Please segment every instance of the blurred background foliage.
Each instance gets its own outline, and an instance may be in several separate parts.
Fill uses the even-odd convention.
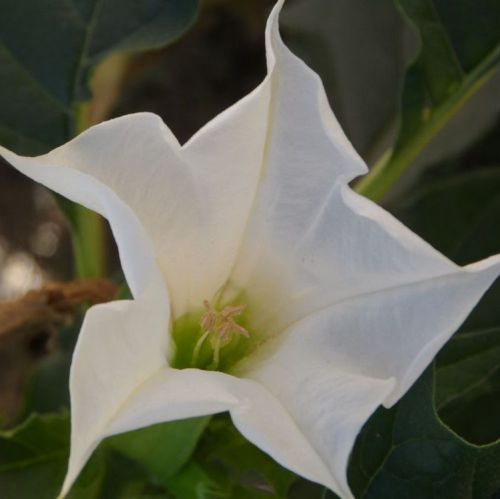
[[[332,107],[351,141],[375,173],[356,188],[378,200],[398,218],[457,263],[464,264],[500,252],[500,75],[496,68],[500,55],[500,2],[496,0],[288,0],[281,19],[282,34],[291,48],[321,75]],[[1,0],[0,5],[0,143],[22,154],[39,154],[61,144],[86,127],[107,118],[138,111],[151,111],[159,114],[183,143],[202,125],[254,88],[265,75],[264,25],[274,0],[101,0]],[[350,482],[357,498],[495,498],[500,490],[500,380],[500,284],[490,290],[464,325],[438,356],[435,364],[393,409],[377,411],[358,438],[349,469]],[[329,492],[286,471],[236,433],[226,415],[155,426],[106,440],[92,457],[71,493],[70,498],[93,498],[334,497]],[[74,314],[60,328],[40,326],[28,334],[0,335],[0,414],[4,428],[0,435],[0,497],[8,499],[55,498],[65,472],[69,438],[69,397],[66,380],[82,314]],[[48,281],[66,281],[78,276],[105,276],[123,285],[115,248],[103,221],[78,207],[57,199],[0,162],[0,300],[13,300]],[[102,255],[87,262],[78,251]],[[84,241],[70,243],[76,229]]]

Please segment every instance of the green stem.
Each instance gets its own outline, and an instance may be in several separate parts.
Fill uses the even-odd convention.
[[[78,278],[100,277],[105,275],[106,267],[105,238],[104,221],[100,215],[82,206],[76,206],[75,211],[74,224],[72,238],[74,252],[76,272]]]
[[[76,277],[81,278],[100,277],[105,275],[106,269],[106,235],[104,221],[100,215],[80,205],[74,205],[71,219],[72,227],[72,240],[75,262]],[[88,126],[89,107],[87,103],[76,107],[75,112],[75,126],[77,134],[85,130]]]
[[[396,145],[395,149],[387,151],[377,163],[373,166],[368,174],[358,182],[354,189],[359,193],[373,200],[380,200],[385,194],[411,165],[421,152],[460,109],[494,73],[494,69],[485,70],[491,63],[491,59],[498,56],[497,50],[465,78],[459,89],[448,99],[435,109],[430,119],[408,142],[400,146]]]

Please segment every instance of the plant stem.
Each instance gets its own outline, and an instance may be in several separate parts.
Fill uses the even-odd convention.
[[[401,145],[396,144],[395,148],[386,152],[365,177],[360,180],[354,188],[357,192],[373,200],[380,200],[385,194],[411,165],[421,152],[460,109],[494,73],[494,68],[484,72],[484,63],[474,70],[464,80],[458,91],[435,109],[429,121],[408,141]]]
[[[78,278],[100,277],[104,276],[106,271],[106,236],[104,220],[100,215],[80,205],[75,205],[71,208],[73,212],[71,217],[72,231],[72,240],[75,262],[75,271]],[[82,132],[88,127],[89,109],[88,104],[79,104],[75,110],[75,128],[77,134]]]

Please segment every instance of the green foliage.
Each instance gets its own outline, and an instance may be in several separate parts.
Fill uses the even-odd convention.
[[[88,82],[90,75],[100,61],[113,53],[137,51],[159,47],[175,40],[191,25],[197,12],[198,0],[3,0],[0,12],[0,30],[2,37],[0,44],[0,79],[2,86],[0,97],[0,143],[20,154],[33,155],[46,152],[72,138],[88,126],[84,105],[91,97]],[[100,217],[80,206],[61,200],[61,207],[71,224],[76,272],[79,277],[95,277],[105,275],[105,239],[103,223]]]
[[[446,177],[442,179],[424,181],[421,187],[413,188],[414,194],[399,202],[393,209],[400,220],[457,263],[467,264],[500,251],[500,236],[494,228],[500,216],[500,169],[488,168]],[[480,238],[481,244],[477,244]]]
[[[390,208],[405,224],[458,264],[467,264],[500,252],[500,234],[497,228],[500,217],[500,169],[486,168],[434,180],[432,177],[422,182],[422,187],[413,189],[415,193],[403,201],[398,201]],[[500,322],[500,287],[498,283],[487,292],[480,305],[475,309],[467,320],[462,329],[466,331],[481,330],[497,327]]]
[[[500,416],[500,328],[500,284],[496,283],[487,293],[479,305],[472,313],[459,332],[440,353],[437,360],[437,408],[444,422],[472,442],[484,444],[500,438],[498,423]],[[497,228],[500,217],[500,169],[488,168],[456,175],[436,181],[431,178],[423,181],[423,185],[414,195],[395,205],[393,209],[399,218],[432,244],[459,264],[466,264],[500,252],[500,234]]]
[[[400,130],[393,151],[376,166],[370,175],[364,178],[358,185],[359,192],[374,199],[380,198],[416,158],[422,150],[463,105],[492,74],[493,69],[500,59],[500,4],[487,0],[472,2],[462,0],[454,2],[426,0],[396,0],[399,7],[420,37],[421,47],[417,57],[408,70],[405,81],[402,99]]]
[[[163,424],[112,437],[103,442],[94,453],[68,495],[68,499],[117,499],[134,497],[169,498],[163,483],[183,466],[189,458],[207,422],[206,417]],[[66,470],[69,453],[69,416],[67,412],[59,415],[32,416],[16,429],[0,433],[0,487],[2,499],[54,499],[59,493]]]
[[[51,415],[49,416],[34,416],[29,419],[21,426],[14,430],[0,433],[0,491],[3,499],[55,499],[60,489],[67,465],[69,442],[69,420],[67,415]]]
[[[279,465],[266,454],[250,443],[237,431],[227,416],[216,416],[211,421],[194,455],[194,459],[176,475],[171,477],[165,482],[168,490],[172,492],[176,497],[184,499],[192,498],[201,499],[218,497],[250,499],[267,498],[286,498],[291,484],[295,478],[293,474]]]
[[[498,422],[500,418],[500,285],[491,290],[460,331],[439,354],[434,369],[429,369],[397,405],[390,410],[379,409],[365,426],[356,443],[349,468],[350,483],[357,498],[460,499],[489,499],[500,491],[500,450]],[[74,135],[80,104],[89,98],[87,78],[97,63],[112,52],[158,46],[176,38],[190,24],[196,9],[196,0],[149,0],[144,2],[108,0],[63,0],[37,2],[4,0],[1,16],[0,75],[3,87],[0,97],[0,142],[22,153],[40,153]],[[71,491],[69,499],[175,498],[331,498],[333,493],[296,477],[239,435],[226,415],[161,424],[109,438],[99,446]],[[492,1],[400,0],[396,2],[419,36],[422,47],[407,74],[403,92],[401,129],[391,156],[360,189],[374,198],[381,195],[489,75],[500,54],[500,3]],[[465,264],[500,251],[500,170],[492,168],[425,183],[409,197],[391,208],[402,221],[459,264]],[[15,430],[0,433],[0,496],[6,499],[56,498],[66,469],[69,447],[69,418],[65,415],[31,416]],[[67,379],[76,330],[62,334],[60,348],[37,367],[28,391],[25,414],[55,411],[68,406]],[[386,2],[381,9],[389,15],[385,19],[359,13],[359,25],[374,19],[366,35],[367,47],[388,25],[398,31],[394,7]],[[369,122],[359,141],[366,145],[375,137],[377,124]],[[81,213],[70,206],[65,210],[77,227]],[[387,119],[391,110],[385,107],[378,115]],[[192,349],[182,352],[189,361]],[[352,26],[345,24],[349,37]]]
[[[436,406],[443,420],[467,440],[479,444],[487,444],[500,438],[500,429],[497,424],[500,419],[500,326],[489,329],[469,331],[455,336],[438,357]]]
[[[208,422],[209,418],[201,417],[160,424],[115,436],[108,440],[108,445],[130,459],[138,463],[162,483],[166,483],[168,479],[182,468],[190,458],[197,444],[200,437]]]
[[[111,450],[105,446],[101,446],[92,457],[88,464],[83,471],[67,497],[69,499],[165,499],[170,498],[162,487],[152,482],[147,474],[138,464]]]
[[[103,58],[116,51],[134,51],[161,46],[177,38],[192,23],[197,7],[197,0],[149,0],[140,2],[133,0],[3,0],[0,18],[0,31],[2,35],[0,46],[0,79],[2,86],[0,97],[0,143],[20,153],[27,154],[40,153],[58,145],[75,135],[78,125],[77,120],[78,106],[90,98],[87,82],[91,71]]]
[[[474,498],[489,499],[500,490],[500,431],[498,425],[500,418],[500,338],[499,319],[500,285],[496,283],[459,331],[437,356],[435,375],[429,369],[401,401],[391,410],[379,409],[365,426],[357,441],[349,469],[350,482],[357,498]],[[500,217],[500,170],[491,167],[457,174],[455,166],[449,174],[425,176],[409,197],[404,193],[390,207],[398,218],[437,248],[459,264],[466,264],[500,252],[500,233],[497,228]]]
[[[403,81],[406,62],[409,56],[408,29],[392,0],[365,1],[361,0],[336,1],[326,0],[309,0],[288,3],[283,11],[281,24],[288,46],[320,75],[331,104],[346,133],[358,152],[366,159],[377,159],[389,142],[388,131],[397,114],[398,98]]]
[[[446,499],[490,499],[500,488],[500,444],[481,447],[476,447],[459,438],[440,421],[434,409],[432,369],[428,369],[402,400],[392,410],[379,409],[365,426],[357,441],[350,468],[350,483],[356,498],[376,498]]]

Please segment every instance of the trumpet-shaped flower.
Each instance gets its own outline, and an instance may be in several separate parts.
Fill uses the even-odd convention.
[[[91,128],[67,144],[43,156],[27,159],[0,148],[3,157],[20,171],[57,192],[102,214],[109,220],[134,299],[95,306],[88,310],[74,354],[70,380],[72,419],[71,455],[63,492],[67,492],[94,448],[107,436],[161,422],[228,411],[241,433],[287,468],[338,493],[343,498],[352,497],[345,475],[348,457],[361,426],[379,405],[392,406],[408,389],[450,337],[500,272],[500,256],[459,268],[376,205],[353,192],[346,184],[368,170],[344,135],[327,102],[320,78],[284,46],[277,29],[281,0],[270,14],[266,31],[268,75],[255,90],[207,124],[182,146],[156,115],[143,113],[121,117]]]

